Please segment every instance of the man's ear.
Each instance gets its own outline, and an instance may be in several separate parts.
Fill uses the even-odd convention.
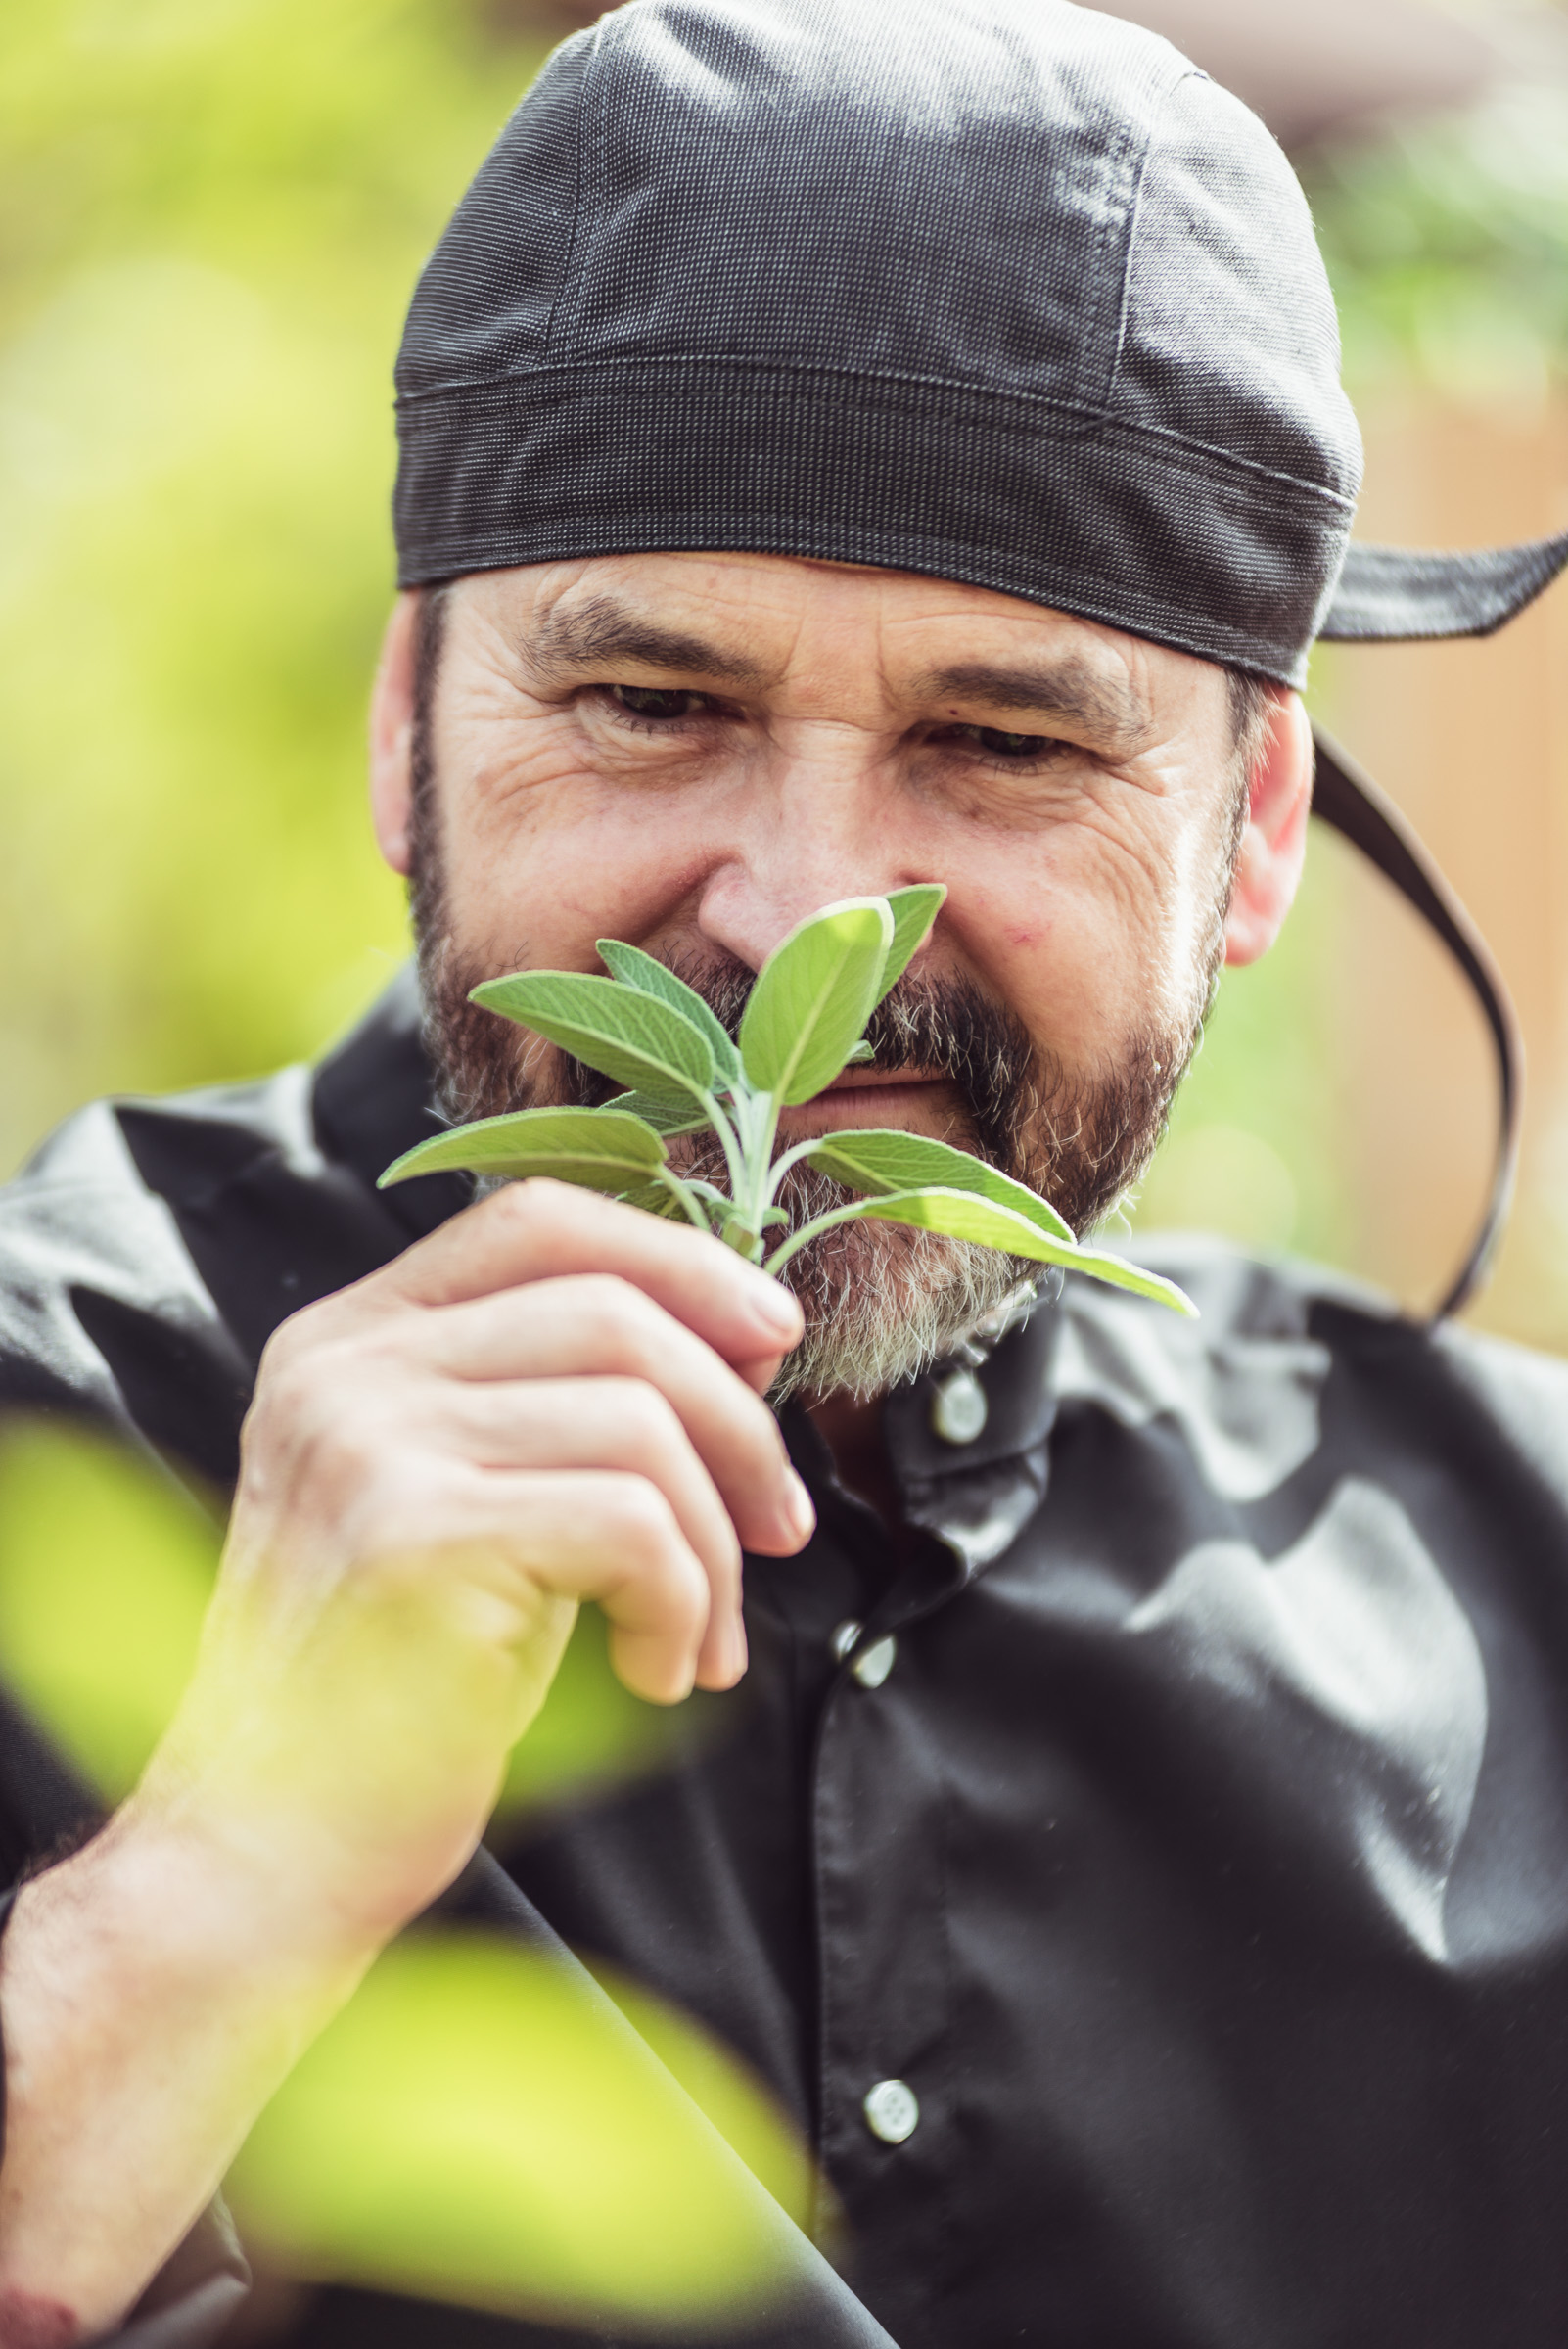
[[[1312,796],[1314,754],[1310,720],[1298,694],[1276,687],[1268,734],[1251,772],[1247,822],[1236,868],[1225,933],[1227,965],[1246,965],[1256,960],[1273,944],[1296,894],[1303,867]]]
[[[372,693],[370,715],[370,793],[372,819],[381,854],[393,871],[406,876],[410,867],[412,824],[412,762],[416,632],[419,599],[417,591],[398,594],[388,623]]]

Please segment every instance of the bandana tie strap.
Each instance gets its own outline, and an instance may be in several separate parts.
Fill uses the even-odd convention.
[[[1363,768],[1320,727],[1314,726],[1317,754],[1313,813],[1358,848],[1426,922],[1459,965],[1481,1008],[1495,1046],[1499,1086],[1498,1140],[1491,1193],[1471,1247],[1432,1318],[1441,1319],[1457,1313],[1481,1285],[1509,1210],[1517,1172],[1522,1110],[1523,1051],[1519,1021],[1504,981],[1475,922],[1406,817]],[[1564,540],[1562,560],[1568,560],[1568,540]]]
[[[1331,642],[1414,641],[1493,634],[1539,596],[1568,565],[1567,532],[1515,546],[1443,552],[1406,549],[1357,542],[1350,546],[1320,637]]]

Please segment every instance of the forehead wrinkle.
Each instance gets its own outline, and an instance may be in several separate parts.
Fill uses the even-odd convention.
[[[1009,714],[1022,713],[1068,719],[1099,737],[1109,748],[1130,750],[1148,736],[1152,714],[1129,681],[1098,676],[1078,657],[1038,664],[970,662],[946,666],[914,679],[914,691],[924,700],[956,700]]]
[[[688,631],[667,626],[630,605],[603,591],[566,610],[555,608],[542,622],[527,649],[539,668],[558,672],[593,669],[623,663],[675,674],[697,674],[744,689],[755,689],[765,681],[765,672],[756,661]]]

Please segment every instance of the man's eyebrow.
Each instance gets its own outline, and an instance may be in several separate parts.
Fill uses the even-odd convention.
[[[685,631],[667,627],[602,595],[568,611],[550,613],[528,648],[533,663],[542,669],[564,671],[605,668],[624,664],[679,674],[699,674],[735,687],[755,689],[765,680],[761,667],[747,657]]]
[[[1081,660],[1068,660],[1036,666],[972,663],[949,666],[916,679],[916,691],[925,699],[957,701],[1010,714],[1026,714],[1071,721],[1099,738],[1107,747],[1131,748],[1146,735],[1152,715],[1131,686],[1093,674]]]

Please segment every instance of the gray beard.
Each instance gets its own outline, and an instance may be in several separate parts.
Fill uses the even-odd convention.
[[[783,1364],[769,1395],[775,1404],[797,1395],[813,1399],[841,1393],[865,1402],[916,1377],[945,1357],[1043,1268],[1035,1264],[943,1235],[869,1220],[837,1225],[804,1246],[782,1275],[802,1306],[806,1335]],[[788,1174],[777,1197],[794,1229],[848,1201],[852,1194],[826,1176],[801,1165]],[[676,1172],[722,1184],[726,1174],[721,1150],[712,1137],[697,1135],[670,1142],[670,1161]]]
[[[1203,998],[1179,1034],[1138,1037],[1102,1074],[1071,1084],[1047,1066],[1013,1017],[960,985],[901,981],[872,1023],[878,1067],[917,1066],[948,1076],[964,1097],[969,1115],[945,1138],[982,1156],[1050,1199],[1076,1230],[1088,1230],[1143,1170],[1163,1130],[1169,1104],[1200,1031]],[[771,1400],[845,1394],[862,1402],[906,1383],[954,1351],[1042,1269],[1032,1262],[933,1233],[867,1220],[835,1226],[801,1249],[783,1275],[804,1309],[805,1337],[780,1369]],[[467,1001],[470,988],[488,973],[458,953],[442,924],[419,924],[427,1045],[439,1076],[441,1107],[456,1122],[532,1106],[601,1102],[618,1089],[606,1080]],[[795,1168],[778,1195],[793,1230],[852,1196],[813,1170]],[[733,1034],[751,980],[743,969],[681,967],[680,976],[698,987]],[[673,1171],[724,1185],[726,1169],[716,1136],[673,1137],[669,1150]]]

